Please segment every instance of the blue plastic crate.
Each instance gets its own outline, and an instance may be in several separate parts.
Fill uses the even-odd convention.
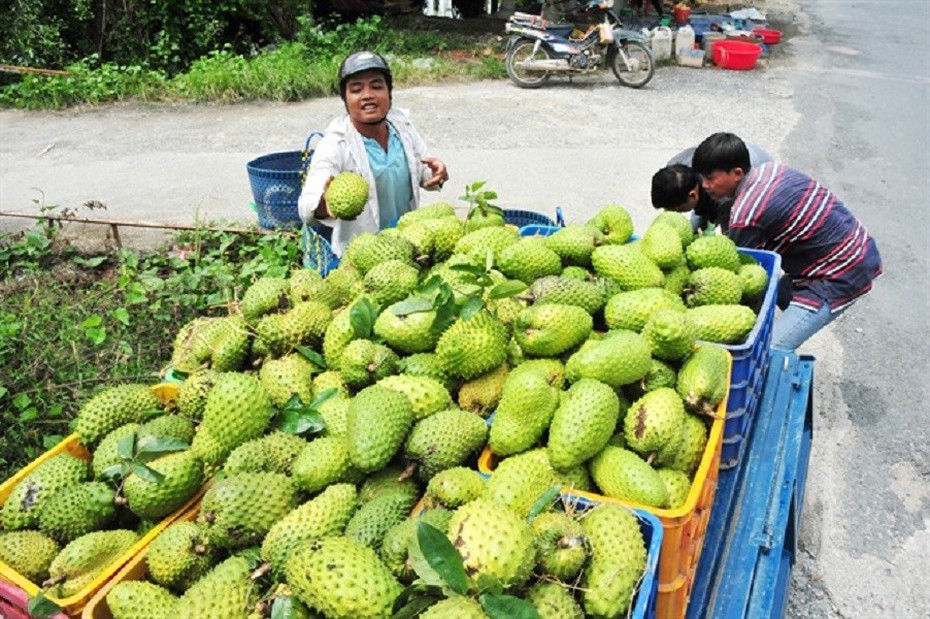
[[[720,469],[730,469],[737,464],[745,447],[745,438],[758,405],[768,364],[778,285],[781,268],[781,258],[776,252],[739,248],[740,252],[755,258],[768,274],[769,280],[755,324],[742,345],[721,345],[732,354],[733,362],[730,387],[728,399]]]
[[[330,243],[326,239],[310,226],[303,224],[301,237],[303,258],[303,264],[305,268],[312,269],[324,276],[339,266],[339,259],[334,253]]]
[[[273,153],[261,156],[248,162],[246,166],[253,198],[252,208],[257,213],[260,227],[272,229],[282,227],[297,228],[301,223],[298,211],[298,201],[302,188],[304,178],[313,154],[310,144],[313,139],[323,135],[318,132],[313,132],[306,138],[304,150]]]
[[[526,226],[533,225],[560,227],[565,227],[565,222],[561,207],[556,207],[556,217],[554,220],[543,214],[535,211],[508,209],[504,209],[504,215],[505,223],[516,226],[521,229]]]

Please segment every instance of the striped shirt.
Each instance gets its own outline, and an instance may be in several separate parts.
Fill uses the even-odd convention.
[[[792,303],[816,311],[826,302],[833,312],[840,310],[871,289],[873,280],[882,273],[882,263],[876,244],[863,225],[830,190],[801,172],[778,163],[766,163],[751,169],[738,188],[730,217],[728,235],[738,246],[775,251],[782,257],[782,268],[792,279],[794,287]]]

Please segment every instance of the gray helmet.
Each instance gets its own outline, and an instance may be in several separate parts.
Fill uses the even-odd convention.
[[[383,74],[387,83],[389,94],[392,90],[392,74],[387,62],[379,53],[368,51],[360,51],[349,55],[342,62],[339,69],[339,85],[340,97],[345,101],[346,87],[348,79],[352,76],[368,70],[378,70]]]

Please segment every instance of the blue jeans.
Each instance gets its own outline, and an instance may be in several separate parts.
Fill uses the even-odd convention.
[[[771,347],[778,350],[793,351],[821,329],[841,315],[846,308],[835,312],[831,312],[828,304],[824,303],[819,310],[815,311],[793,304],[788,306],[774,322]]]

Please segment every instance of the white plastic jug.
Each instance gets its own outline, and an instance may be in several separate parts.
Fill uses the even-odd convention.
[[[689,25],[685,25],[678,29],[675,41],[675,56],[681,56],[683,50],[691,50],[694,48],[695,38],[695,34],[693,28]]]
[[[671,58],[672,53],[672,32],[670,28],[666,27],[658,27],[653,31],[652,44],[652,49],[655,61]]]

